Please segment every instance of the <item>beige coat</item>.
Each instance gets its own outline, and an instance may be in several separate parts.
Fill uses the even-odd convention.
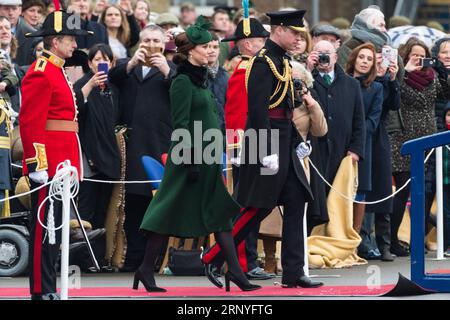
[[[316,137],[322,137],[326,135],[328,131],[328,126],[321,107],[316,101],[316,104],[310,107],[303,105],[301,107],[294,109],[293,116],[293,121],[297,130],[302,137],[304,141],[307,141],[308,132],[309,133]],[[310,181],[310,173],[308,159],[304,159],[305,169],[305,173],[307,177],[308,181]]]

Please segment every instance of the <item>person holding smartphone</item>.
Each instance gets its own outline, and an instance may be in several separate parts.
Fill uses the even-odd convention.
[[[79,114],[79,135],[81,144],[84,173],[84,178],[90,178],[100,180],[116,180],[120,178],[120,156],[115,135],[115,127],[118,123],[119,116],[118,95],[115,87],[107,81],[108,77],[107,73],[114,63],[114,57],[110,46],[106,44],[95,44],[88,53],[88,62],[90,70],[79,80],[74,84],[74,88]],[[78,208],[82,219],[90,222],[94,229],[104,227],[106,214],[111,196],[113,184],[96,183],[83,181],[80,185]]]
[[[431,58],[431,54],[426,44],[418,39],[413,37],[408,40],[399,50],[399,54],[405,63],[405,78],[400,88],[401,92],[401,106],[400,111],[403,121],[403,130],[391,134],[390,137],[392,148],[392,158],[393,176],[397,190],[407,182],[410,177],[410,158],[401,156],[401,147],[407,141],[434,134],[437,131],[435,117],[435,105],[438,95],[442,91],[433,68],[424,68],[422,64],[422,59],[427,58]],[[400,244],[397,234],[400,227],[410,190],[408,186],[395,196],[393,213],[391,217],[391,252],[398,256],[409,256],[408,249]]]

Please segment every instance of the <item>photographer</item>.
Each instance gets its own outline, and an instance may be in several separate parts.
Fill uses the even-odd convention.
[[[120,157],[115,135],[115,127],[118,123],[119,113],[117,88],[107,82],[107,74],[99,70],[99,63],[106,64],[110,68],[115,63],[111,48],[105,44],[96,44],[90,50],[88,56],[89,71],[79,80],[74,85],[74,89],[77,99],[77,104],[79,112],[79,121],[80,129],[79,134],[83,158],[84,177],[101,180],[117,180],[120,176]],[[103,228],[107,209],[112,191],[112,185],[89,182],[83,181],[80,186],[78,209],[83,219],[89,221],[96,228]]]
[[[321,41],[315,45],[313,50],[314,56],[308,60],[308,68],[313,69],[312,73],[315,81],[314,88],[318,95],[320,105],[321,105],[328,123],[328,133],[325,137],[319,138],[320,157],[324,160],[322,171],[329,182],[332,183],[342,160],[349,154],[356,163],[364,156],[365,146],[365,125],[364,110],[360,85],[358,81],[350,76],[346,75],[344,71],[337,63],[337,56],[335,48],[329,41]]]
[[[441,91],[441,87],[433,69],[429,67],[423,68],[422,63],[424,58],[431,58],[431,54],[426,44],[414,37],[409,39],[406,43],[399,48],[399,54],[405,63],[405,80],[401,85],[401,106],[400,110],[403,120],[404,126],[402,131],[392,133],[390,137],[392,148],[392,162],[394,179],[397,190],[407,182],[410,177],[410,161],[409,157],[401,157],[401,148],[406,141],[413,140],[425,136],[431,135],[437,132],[435,117],[435,105],[438,95]],[[409,256],[408,250],[401,245],[397,236],[403,217],[410,191],[409,185],[395,196],[393,213],[391,217],[391,252],[398,256]]]
[[[318,141],[318,137],[322,137],[326,135],[328,131],[328,125],[322,109],[318,101],[317,94],[313,88],[314,81],[310,72],[299,62],[292,61],[294,85],[297,109],[296,107],[293,112],[293,122],[303,141],[299,141],[299,143],[309,141],[312,148],[312,152],[309,157],[311,161],[320,167],[323,160],[320,155]],[[309,165],[305,166],[305,173],[311,187],[312,192],[314,196],[314,201],[311,201],[308,206],[307,218],[308,234],[316,226],[324,223],[328,221],[328,214],[326,204],[326,189],[323,180],[319,177],[315,171],[310,169]]]

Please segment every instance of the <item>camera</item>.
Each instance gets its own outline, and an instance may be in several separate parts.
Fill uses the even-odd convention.
[[[330,56],[327,54],[323,54],[322,52],[319,56],[319,64],[329,64],[330,62]]]
[[[302,94],[303,88],[303,84],[302,80],[295,78],[293,80],[294,94],[295,94],[294,98],[295,104],[294,108],[299,107],[303,104]]]
[[[421,64],[423,68],[427,68],[434,67],[435,65],[435,61],[436,63],[435,59],[429,58],[424,58],[421,60]]]
[[[299,79],[294,78],[293,80],[294,90],[297,91],[302,92],[303,88],[303,84],[301,80]]]

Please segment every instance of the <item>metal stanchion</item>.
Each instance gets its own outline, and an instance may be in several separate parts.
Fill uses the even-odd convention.
[[[436,223],[437,233],[437,260],[444,260],[444,247],[443,238],[444,234],[443,217],[443,172],[442,168],[443,168],[442,156],[443,148],[439,146],[436,150],[436,188],[437,210],[437,214],[436,218],[437,224]]]
[[[71,204],[70,199],[71,195],[70,184],[70,175],[66,175],[63,180],[63,193],[62,197],[63,211],[62,219],[63,218],[62,236],[61,249],[61,300],[68,300],[68,289],[69,267],[69,253],[70,219],[70,206]],[[70,161],[65,161],[64,166],[70,166]]]

